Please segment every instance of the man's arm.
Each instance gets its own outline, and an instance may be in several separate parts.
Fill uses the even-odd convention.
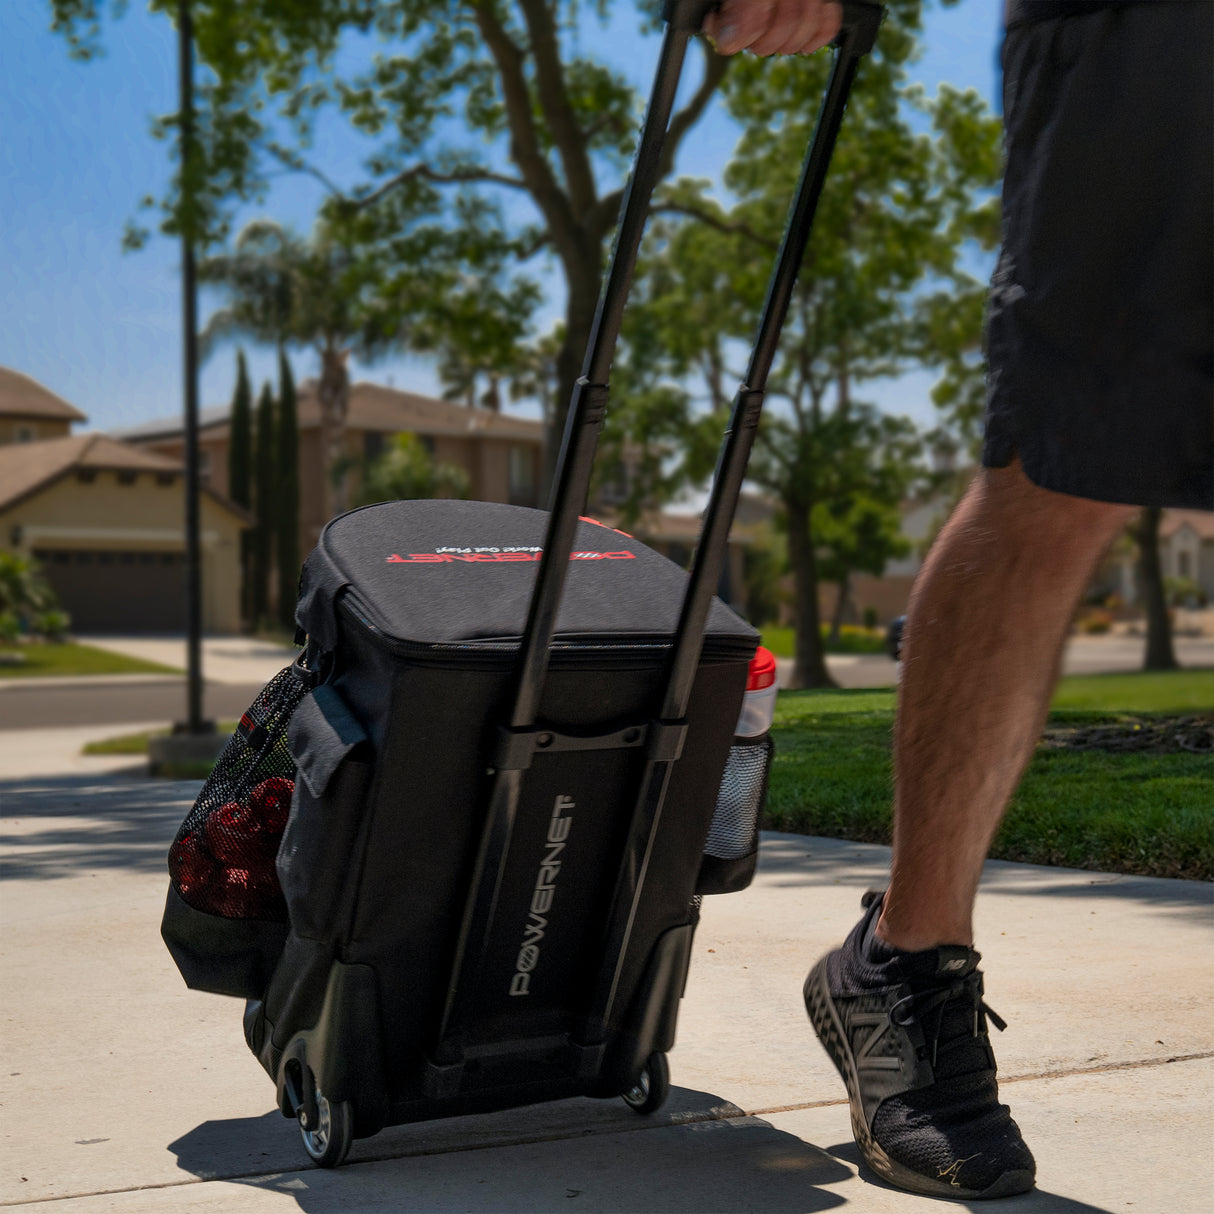
[[[704,30],[713,40],[719,53],[731,54],[747,49],[760,55],[810,53],[826,45],[838,34],[842,19],[842,7],[833,0],[723,0],[722,6],[705,20]]]

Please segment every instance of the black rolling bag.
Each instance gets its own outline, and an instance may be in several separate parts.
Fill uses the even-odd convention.
[[[771,743],[733,738],[757,633],[713,597],[776,343],[857,62],[871,48],[882,10],[871,3],[847,3],[833,72],[772,280],[746,382],[739,389],[690,575],[629,536],[580,517],[607,398],[607,376],[685,49],[711,3],[671,0],[657,76],[582,377],[574,394],[549,512],[478,502],[403,500],[360,509],[331,521],[305,565],[296,617],[309,642],[299,663],[272,682],[246,716],[174,843],[163,935],[190,986],[246,997],[245,1038],[276,1084],[282,1113],[299,1119],[306,1152],[320,1165],[340,1164],[352,1140],[393,1124],[581,1095],[621,1096],[640,1113],[659,1108],[669,1088],[667,1068],[701,894],[742,889],[752,876]]]

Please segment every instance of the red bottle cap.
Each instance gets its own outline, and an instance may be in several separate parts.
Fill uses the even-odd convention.
[[[769,687],[776,682],[777,674],[776,659],[773,653],[760,645],[749,665],[749,672],[746,691],[760,690]]]

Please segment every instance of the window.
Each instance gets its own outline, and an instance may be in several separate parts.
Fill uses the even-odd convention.
[[[1186,551],[1182,551],[1177,554],[1177,571],[1180,578],[1189,578],[1192,576],[1191,569],[1190,553]]]
[[[508,454],[508,492],[510,504],[528,506],[534,506],[536,499],[536,454],[533,448],[519,445],[510,446]]]
[[[82,484],[91,484],[95,482],[96,478],[96,471],[93,469],[84,468],[78,470],[76,474],[77,481]]]
[[[36,436],[36,432],[33,426],[27,425],[18,425],[16,428],[16,441],[20,443],[33,441]]]
[[[363,437],[363,453],[365,462],[370,465],[382,454],[385,446],[385,436],[382,432],[366,431]]]
[[[118,471],[117,478],[118,484],[124,486],[131,486],[135,484],[137,480],[137,473],[129,470]]]
[[[155,477],[155,482],[158,486],[165,487],[171,487],[174,483],[176,478],[174,473],[170,472],[158,472]]]

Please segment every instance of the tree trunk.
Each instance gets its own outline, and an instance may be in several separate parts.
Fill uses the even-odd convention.
[[[321,352],[321,375],[317,390],[320,407],[323,468],[322,485],[324,512],[326,520],[344,512],[347,506],[345,455],[345,426],[350,390],[347,363],[349,352],[327,343]]]
[[[793,675],[790,686],[794,688],[837,687],[826,667],[821,636],[816,561],[809,525],[809,508],[805,504],[786,502],[789,558],[793,571],[796,594],[795,607],[795,655]]]
[[[577,380],[581,374],[588,341],[592,330],[603,269],[601,253],[597,256],[585,256],[577,267],[566,262],[566,272],[569,294],[566,310],[565,332],[556,359],[556,376],[555,393],[547,420],[540,501],[545,507],[550,497],[554,474],[562,443],[569,406]],[[602,236],[595,240],[595,247],[601,250]]]
[[[829,638],[829,643],[837,645],[840,638],[840,632],[843,622],[850,595],[850,573],[845,573],[843,577],[837,584],[837,597],[831,623]]]
[[[1178,664],[1173,650],[1171,623],[1169,619],[1158,548],[1158,531],[1162,510],[1158,507],[1150,507],[1143,510],[1136,529],[1136,537],[1139,548],[1139,580],[1147,615],[1147,636],[1143,670],[1168,670],[1177,668]]]

